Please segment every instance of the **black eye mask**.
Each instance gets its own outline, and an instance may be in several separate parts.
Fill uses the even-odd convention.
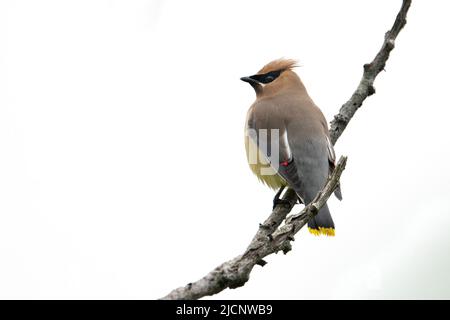
[[[273,81],[281,74],[282,70],[276,70],[278,71],[273,71],[263,74],[259,74],[251,76],[250,78],[259,82],[265,84],[269,83]]]

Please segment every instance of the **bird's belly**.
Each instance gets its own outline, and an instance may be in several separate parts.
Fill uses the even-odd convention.
[[[273,189],[278,189],[283,186],[287,185],[286,181],[280,176],[270,167],[261,165],[262,164],[249,164],[250,168],[254,174],[258,177],[258,179],[269,187]],[[265,172],[267,170],[272,170],[272,174],[266,174],[268,173],[261,174],[261,170],[264,168]]]
[[[265,159],[264,155],[257,149],[256,149],[255,144],[252,139],[246,139],[246,146],[247,158],[250,168],[260,181],[265,184],[269,187],[273,189],[277,189],[283,186],[287,186],[286,182],[270,165]],[[252,150],[258,150],[257,157],[251,157],[248,152]]]

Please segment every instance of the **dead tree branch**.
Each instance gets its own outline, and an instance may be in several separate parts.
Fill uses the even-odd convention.
[[[406,18],[408,10],[411,4],[411,0],[403,0],[403,2],[400,10],[391,29],[387,31],[381,48],[374,58],[372,62],[364,65],[364,70],[362,78],[357,88],[350,98],[340,109],[338,113],[331,122],[330,133],[332,144],[334,145],[347,126],[351,119],[367,97],[375,93],[375,89],[373,85],[375,79],[379,73],[383,70],[391,52],[394,48],[396,38],[406,23]]]
[[[205,296],[216,294],[227,288],[236,288],[244,285],[248,280],[253,267],[257,264],[263,266],[266,262],[262,259],[271,254],[281,251],[285,253],[291,250],[291,243],[294,239],[294,235],[319,211],[336,188],[346,164],[346,157],[341,157],[323,189],[310,204],[309,204],[298,214],[287,216],[295,204],[296,200],[295,192],[291,189],[287,190],[283,197],[289,204],[278,205],[260,227],[245,252],[241,255],[220,265],[198,281],[176,289],[161,299],[198,299]],[[334,145],[347,126],[351,119],[367,97],[375,93],[373,83],[378,74],[383,70],[391,52],[394,47],[397,36],[406,23],[406,16],[412,0],[403,0],[401,8],[391,29],[387,32],[382,46],[371,63],[365,64],[362,78],[351,98],[343,105],[331,123],[330,132],[331,140]],[[280,227],[284,220],[285,224]]]
[[[285,224],[272,233],[266,233],[272,227],[261,225],[259,230],[244,254],[222,264],[201,279],[184,287],[181,287],[173,291],[163,299],[197,299],[207,295],[213,295],[227,288],[236,288],[242,286],[246,283],[253,268],[257,264],[264,264],[262,259],[271,254],[281,251],[286,252],[290,250],[289,244],[293,239],[294,235],[323,207],[328,199],[337,187],[341,175],[346,166],[346,157],[341,157],[335,169],[327,181],[326,185],[311,203],[306,206],[299,214],[288,216]],[[274,210],[276,213],[279,209]]]

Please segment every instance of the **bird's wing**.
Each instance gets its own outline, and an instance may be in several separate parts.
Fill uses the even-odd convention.
[[[286,124],[286,120],[290,116],[283,116],[283,113],[278,112],[274,112],[274,102],[259,101],[250,109],[247,119],[247,133],[249,137],[256,145],[260,153],[273,170],[267,171],[267,174],[277,174],[285,180],[288,185],[296,191],[300,198],[304,198],[305,186],[313,186],[322,187],[328,171],[334,169],[335,157],[335,153],[328,137],[323,137],[319,138],[314,142],[304,138],[309,135],[304,132],[308,129],[298,121],[291,121],[296,124],[290,126],[293,136],[289,135],[289,131]],[[328,153],[328,161],[316,161]],[[340,199],[340,193],[338,188],[335,195]],[[256,175],[264,175],[264,172]],[[315,195],[318,190],[313,193]]]
[[[273,110],[277,107],[270,102],[264,101],[259,101],[252,106],[248,112],[247,119],[246,134],[253,140],[268,162],[273,164],[276,168],[276,163],[272,163],[275,161],[280,163],[288,161],[292,158],[292,152],[289,145],[286,127],[284,120],[278,113]]]
[[[287,132],[286,128],[283,128],[283,132],[280,134],[280,138],[278,142],[280,158],[278,164],[272,163],[270,164],[276,171],[288,184],[292,188],[297,191],[298,196],[301,197],[301,196],[298,192],[302,187],[302,182],[298,173],[298,169],[293,157],[293,153],[289,144],[288,132]],[[301,199],[304,204],[304,199]]]
[[[276,174],[282,178],[287,184],[296,190],[300,183],[295,162],[293,160],[293,156],[291,148],[289,144],[289,140],[284,119],[277,112],[273,112],[275,107],[273,103],[265,101],[259,101],[251,107],[247,116],[247,125],[246,129],[247,139],[251,139],[257,147],[260,154],[273,170],[268,170],[264,172],[255,173],[263,180],[267,180],[259,175],[269,174]]]

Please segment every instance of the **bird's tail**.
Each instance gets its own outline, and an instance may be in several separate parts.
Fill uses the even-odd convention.
[[[308,228],[311,233],[315,235],[320,235],[335,236],[335,230],[334,223],[327,205],[325,204],[315,217],[308,221]]]

